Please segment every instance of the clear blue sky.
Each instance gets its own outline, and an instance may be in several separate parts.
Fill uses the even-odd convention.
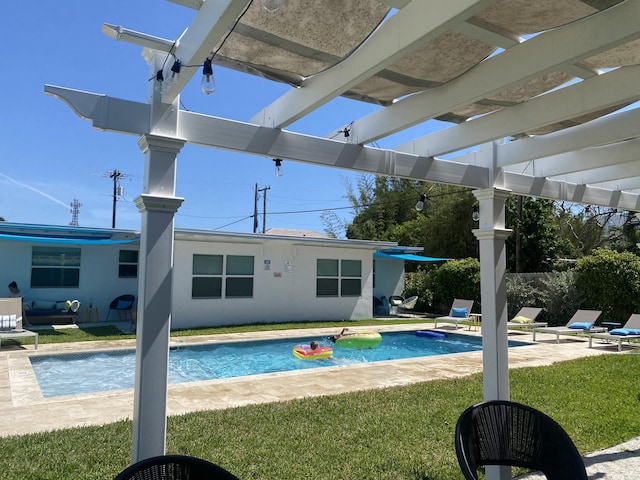
[[[132,200],[142,192],[143,156],[136,143],[138,137],[93,130],[89,122],[81,119],[64,103],[43,93],[45,83],[142,102],[147,99],[149,71],[139,46],[115,41],[101,32],[102,24],[106,22],[172,40],[178,38],[191,22],[196,12],[162,0],[113,0],[95,1],[65,0],[61,2],[10,2],[3,7],[5,51],[1,84],[4,98],[0,161],[0,215],[10,222],[67,225],[71,222],[70,204],[74,198],[81,202],[79,225],[111,228],[113,182],[107,175],[116,168],[127,176],[120,181],[125,193],[117,204],[117,228],[140,229],[140,216]],[[247,232],[253,231],[253,219],[240,220],[253,214],[254,188],[270,187],[267,193],[267,227],[324,231],[319,212],[280,215],[275,212],[333,209],[343,219],[349,221],[352,215],[345,197],[344,180],[355,182],[357,173],[284,161],[284,177],[275,178],[273,161],[267,158],[186,145],[178,157],[177,195],[186,198],[175,219],[175,227]],[[199,89],[200,74],[196,74],[180,96],[184,107],[191,111],[245,121],[286,91],[288,87],[214,66],[217,90],[212,96],[204,96]],[[286,129],[324,136],[377,108],[363,103],[339,99]],[[413,130],[379,142],[382,147],[389,147],[425,133]]]

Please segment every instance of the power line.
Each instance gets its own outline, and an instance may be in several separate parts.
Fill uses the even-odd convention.
[[[406,199],[398,199],[384,202],[376,202],[340,207],[327,208],[276,212],[270,212],[269,215],[284,215],[310,213],[314,213],[350,209],[355,210],[375,206],[379,206],[409,201]],[[255,188],[254,213],[238,220],[219,227],[214,228],[213,230],[218,230],[245,220],[250,218],[254,218],[254,233],[257,233],[258,217],[258,208],[259,192],[264,190],[264,206],[263,229],[263,234],[265,229],[266,215],[266,190],[271,188],[268,186],[262,189],[258,189],[258,185],[256,183]],[[432,198],[457,194],[468,192],[470,189],[463,188],[455,191],[426,195],[425,201]],[[200,218],[213,218],[211,217],[197,217]]]

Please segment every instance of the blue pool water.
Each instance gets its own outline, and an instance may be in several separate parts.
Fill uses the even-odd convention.
[[[292,348],[299,343],[307,344],[312,340],[318,340],[321,345],[332,345],[328,338],[304,337],[201,345],[177,346],[171,348],[169,360],[169,383],[173,384],[193,381],[235,377],[267,373],[408,358],[474,351],[481,350],[481,338],[450,334],[443,338],[418,337],[412,331],[383,333],[383,342],[377,348],[360,350],[333,346],[333,357],[325,360],[299,360],[292,355]],[[34,356],[30,357],[34,371],[44,397],[134,388],[135,350],[116,351]],[[511,341],[510,347],[525,344]]]

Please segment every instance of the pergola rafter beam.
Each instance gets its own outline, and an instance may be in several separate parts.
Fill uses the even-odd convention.
[[[523,175],[511,172],[503,172],[504,188],[508,188],[515,194],[583,204],[595,205],[626,210],[640,211],[640,195],[630,192],[608,189],[587,185],[571,183],[553,179]]]
[[[599,145],[611,144],[640,136],[640,107],[614,113],[571,128],[562,130],[545,135],[523,138],[498,146],[496,154],[496,166],[503,167],[530,162],[534,160]]]
[[[640,1],[626,2],[584,19],[539,35],[477,65],[474,69],[444,85],[411,96],[353,122],[350,130],[352,143],[366,144],[422,122],[438,117],[461,107],[491,96],[507,88],[520,84],[549,72],[574,64],[585,58],[630,41],[639,37],[636,20],[640,15]],[[395,150],[426,155],[440,155],[446,152],[429,150],[429,145],[421,139],[396,146]]]
[[[640,160],[640,139],[635,139],[614,144],[577,150],[532,161],[522,170],[519,165],[510,166],[505,169],[537,176],[555,177],[555,176],[571,174],[575,172],[588,172],[593,169],[607,168],[613,166],[623,165]]]
[[[223,149],[268,157],[283,158],[312,164],[420,180],[463,185],[472,188],[487,188],[489,184],[488,169],[471,165],[362,146],[266,127],[180,110],[176,138],[185,140],[190,144]],[[149,104],[125,101],[98,94],[47,85],[44,92],[65,101],[82,119],[91,121],[94,127],[107,131],[140,135],[150,133]]]
[[[628,177],[640,176],[640,163],[627,163],[612,166],[596,168],[563,175],[558,175],[552,178],[567,182],[585,184],[592,184],[620,180]],[[638,156],[636,153],[636,161]]]
[[[172,3],[196,10],[199,10],[202,6],[204,4],[204,0],[166,0]]]
[[[45,85],[44,92],[61,100],[69,106],[79,117],[92,122],[93,128],[104,131],[109,131],[137,135],[149,134],[150,128],[150,116],[151,106],[148,104],[124,100],[103,95],[50,85]]]
[[[640,193],[636,190],[640,189],[640,174],[639,176],[620,179],[612,181],[603,182],[599,182],[593,185],[601,188],[615,190],[622,190],[627,191],[630,193]]]
[[[469,20],[469,21],[461,23],[454,28],[454,30],[467,36],[504,49],[510,48],[522,42],[522,39],[514,35],[499,30],[499,29],[481,23],[475,20]]]
[[[251,0],[218,0],[204,2],[186,32],[182,35],[173,52],[173,56],[181,61],[182,65],[202,65],[205,59],[211,57],[212,50],[228,33],[233,27],[237,19],[247,6]],[[162,96],[162,103],[171,104],[178,96],[184,87],[199,70],[195,68],[182,68],[177,80]],[[168,61],[165,66],[164,79],[169,78],[173,61]]]
[[[317,165],[360,171],[374,174],[394,176],[424,181],[431,181],[445,183],[454,183],[472,188],[486,188],[489,184],[488,169],[450,161],[386,151],[381,149],[350,144],[334,140],[308,136],[272,128],[264,127],[181,111],[178,136],[188,139],[189,143],[203,146],[219,148],[270,157],[287,159]]]
[[[283,128],[365,80],[414,50],[460,23],[491,3],[489,0],[461,0],[454,2],[442,0],[427,2],[411,2],[381,25],[361,46],[346,59],[326,71],[305,79],[301,88],[291,90],[250,119],[251,122],[276,128]]]
[[[268,157],[281,158],[317,165],[418,180],[460,185],[478,189],[491,187],[490,168],[480,165],[475,165],[472,156],[484,157],[480,153],[467,155],[464,163],[345,143],[340,141],[306,135],[180,110],[176,138],[185,139],[187,143]],[[150,127],[149,114],[150,105],[117,99],[98,94],[46,85],[45,92],[64,101],[81,117],[92,122],[96,129],[139,135],[145,135]],[[617,197],[614,191],[601,188],[589,187],[583,191],[572,183],[555,179],[545,179],[513,172],[504,172],[505,187],[518,194],[562,199],[566,200],[633,210],[640,202],[640,195],[628,193]],[[622,204],[616,198],[625,199]]]
[[[640,91],[637,87],[640,80],[640,65],[621,68],[535,98],[519,105],[486,115],[477,119],[436,132],[398,147],[396,151],[434,155],[440,155],[461,150],[496,139],[514,135],[555,123],[585,115],[596,111],[634,101],[640,98]]]

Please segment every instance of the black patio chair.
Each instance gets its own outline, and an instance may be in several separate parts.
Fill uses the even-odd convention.
[[[478,480],[477,470],[479,466],[495,465],[514,466],[526,468],[544,473],[549,480],[588,480],[583,460],[573,442],[561,426],[547,415],[531,407],[514,402],[501,400],[478,403],[466,409],[458,419],[455,432],[455,443],[457,458],[463,474],[467,480]]]
[[[122,321],[123,320],[130,320],[133,324],[133,320],[131,312],[135,301],[135,295],[126,294],[120,296],[116,298],[111,302],[109,306],[109,310],[106,321],[108,321],[112,311],[116,311],[118,314],[118,319]]]
[[[177,455],[164,455],[142,460],[128,467],[115,477],[114,480],[239,480],[237,477],[221,467],[208,461],[196,457]]]

